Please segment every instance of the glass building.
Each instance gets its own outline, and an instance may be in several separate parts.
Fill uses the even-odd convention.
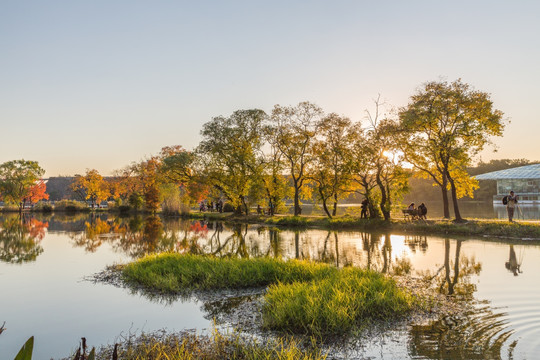
[[[519,195],[519,200],[523,203],[536,203],[540,204],[540,164],[535,164],[514,168],[508,169],[477,175],[475,178],[479,180],[497,180],[497,193],[493,199],[496,203],[501,201],[504,196],[509,194],[510,190]]]

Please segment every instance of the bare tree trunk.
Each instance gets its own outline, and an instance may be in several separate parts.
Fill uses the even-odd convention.
[[[388,194],[386,193],[386,189],[380,178],[379,174],[377,174],[376,181],[379,188],[381,192],[381,196],[380,207],[385,221],[389,221],[390,219],[390,212],[388,208],[387,210],[387,198]]]
[[[448,197],[447,188],[448,181],[446,177],[444,177],[441,187],[442,192],[443,206],[443,210],[444,218],[450,218],[449,205]]]
[[[332,215],[335,216],[337,215],[337,208],[338,200],[337,193],[334,193],[334,201]]]
[[[457,191],[456,189],[454,180],[449,176],[448,175],[448,179],[450,183],[451,187],[451,192],[454,210],[455,220],[456,222],[460,222],[464,220],[461,216],[459,209],[458,201],[457,196]]]
[[[299,203],[299,188],[297,180],[295,178],[294,183],[294,191],[295,189],[294,198],[294,216],[297,216],[301,214],[301,209]]]
[[[242,205],[243,205],[245,212],[246,217],[249,213],[249,208],[245,200],[245,197],[243,196],[241,196]]]
[[[330,219],[332,218],[332,216],[329,211],[327,205],[327,201],[323,194],[322,190],[319,187],[319,194],[320,194],[323,206],[323,208],[325,212]]]

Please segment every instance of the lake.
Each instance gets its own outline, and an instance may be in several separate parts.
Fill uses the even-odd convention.
[[[475,310],[435,321],[397,328],[380,337],[366,340],[359,346],[335,356],[345,358],[376,359],[399,358],[421,359],[440,358],[534,358],[540,351],[540,290],[537,276],[540,272],[540,245],[536,242],[506,242],[499,239],[469,238],[447,238],[436,236],[408,236],[395,234],[316,230],[299,231],[264,227],[136,216],[123,218],[106,214],[50,215],[26,214],[22,219],[15,215],[0,217],[0,327],[5,320],[5,330],[0,336],[0,359],[12,359],[28,337],[35,335],[34,359],[64,358],[77,347],[80,337],[85,336],[91,346],[112,343],[129,334],[166,329],[170,331],[189,329],[205,332],[213,327],[213,321],[204,300],[196,298],[164,299],[150,298],[127,289],[90,281],[88,277],[103,270],[108,265],[127,262],[151,252],[173,251],[247,257],[265,256],[308,259],[344,266],[356,266],[390,273],[410,263],[412,276],[431,277],[442,292],[452,294],[472,303]]]

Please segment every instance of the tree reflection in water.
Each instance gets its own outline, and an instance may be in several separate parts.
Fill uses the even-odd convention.
[[[440,269],[432,277],[439,285],[439,291],[448,295],[458,295],[470,300],[476,288],[476,284],[471,283],[471,276],[480,274],[482,268],[481,263],[477,263],[474,256],[469,257],[464,255],[460,255],[461,252],[462,240],[456,240],[456,245],[453,263],[450,259],[450,239],[445,239],[444,242],[445,249],[444,258],[444,263]],[[444,269],[444,273],[440,272]]]
[[[506,269],[513,273],[514,276],[518,276],[518,274],[522,273],[521,268],[522,258],[522,254],[521,254],[519,262],[518,260],[513,245],[510,245],[509,259],[505,264]]]
[[[465,310],[461,313],[442,317],[427,324],[413,326],[410,333],[410,343],[411,355],[432,358],[457,359],[502,359],[501,351],[505,346],[508,350],[507,358],[512,358],[512,352],[518,341],[507,344],[505,343],[514,331],[507,328],[507,313],[495,313],[490,306],[482,303],[475,303],[473,294],[476,290],[476,285],[471,282],[472,276],[480,273],[482,268],[481,264],[476,262],[474,257],[468,257],[461,254],[462,240],[455,240],[455,252],[452,257],[450,239],[444,239],[444,258],[443,265],[432,274],[428,272],[424,273],[426,277],[434,282],[441,293],[454,297],[457,301],[461,301]]]
[[[21,263],[33,261],[44,251],[40,243],[45,235],[49,223],[40,221],[28,214],[23,214],[5,218],[2,222],[0,228],[0,261],[11,263]]]
[[[73,241],[74,245],[80,247],[84,247],[85,251],[93,253],[106,241],[111,241],[120,238],[120,234],[126,230],[119,218],[110,219],[105,215],[98,215],[95,213],[91,213],[88,217],[84,224],[84,231],[72,233],[70,237]]]

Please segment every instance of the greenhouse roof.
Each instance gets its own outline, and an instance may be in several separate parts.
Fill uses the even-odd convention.
[[[513,168],[481,174],[474,177],[477,179],[480,180],[492,180],[515,179],[540,179],[540,164],[535,164]]]

